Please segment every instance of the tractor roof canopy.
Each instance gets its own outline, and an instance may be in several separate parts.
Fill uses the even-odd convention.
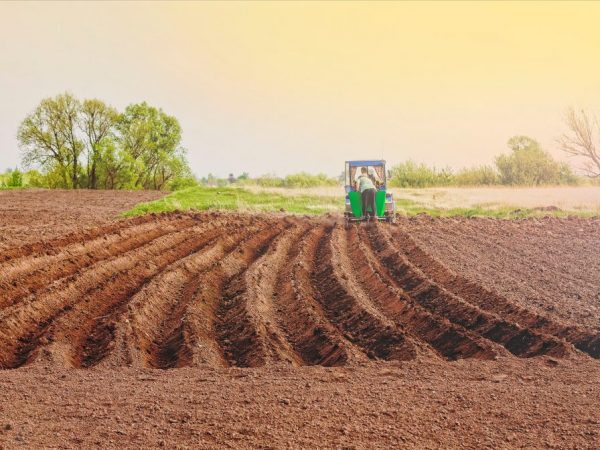
[[[385,160],[357,160],[353,161],[346,161],[349,167],[353,167],[372,166],[385,166],[386,162]]]
[[[359,168],[366,167],[371,168],[368,170],[374,170],[377,178],[381,183],[380,188],[385,188],[387,175],[385,170],[386,164],[386,160],[354,160],[354,161],[345,161],[345,184],[347,192],[354,190],[354,185]]]

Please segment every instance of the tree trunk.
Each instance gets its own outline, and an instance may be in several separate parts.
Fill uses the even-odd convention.
[[[72,183],[72,187],[73,189],[77,189],[78,187],[78,180],[77,173],[78,167],[77,158],[74,158],[73,165]]]
[[[90,188],[93,189],[97,189],[97,181],[96,166],[97,166],[96,162],[96,158],[94,156],[92,163],[90,177]]]

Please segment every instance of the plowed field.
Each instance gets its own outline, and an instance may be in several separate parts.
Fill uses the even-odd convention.
[[[598,317],[600,306],[600,220],[552,219],[518,221],[405,219],[394,225],[372,224],[345,229],[336,217],[315,218],[283,215],[218,213],[172,213],[112,221],[46,239],[0,248],[0,369],[0,382],[20,379],[31,384],[30,374],[45,373],[45,380],[70,379],[68,368],[94,369],[91,374],[145,374],[147,369],[183,369],[150,373],[172,373],[176,380],[207,371],[226,379],[243,367],[268,383],[282,373],[298,391],[295,398],[321,377],[333,384],[339,373],[355,390],[370,384],[370,378],[384,372],[402,378],[410,366],[417,383],[440,376],[441,390],[470,378],[505,383],[507,374],[492,375],[500,368],[523,377],[551,377],[541,368],[556,367],[568,368],[563,376],[576,376],[580,369],[589,374],[574,384],[587,393],[577,407],[600,400],[598,382],[590,384],[589,373],[600,375],[600,335]],[[233,446],[293,446],[319,445],[318,432],[295,443],[284,423],[270,440],[251,434]],[[402,441],[399,430],[378,441],[356,430],[357,448],[426,443],[435,448],[445,442],[421,439]],[[515,439],[469,440],[469,446],[480,447],[520,443],[537,446],[517,433]],[[178,436],[176,441],[209,446],[237,442],[222,434],[220,440]],[[534,402],[572,401],[564,390],[568,383]],[[169,445],[170,439],[152,434],[149,440],[127,440],[132,445]],[[252,386],[247,405],[251,412],[252,396],[273,395],[272,388]],[[592,431],[571,440],[585,447],[600,437]],[[82,437],[84,446],[123,446],[123,442],[101,439],[93,443]],[[347,392],[338,405],[361,404],[362,395]],[[593,408],[583,413],[593,422],[580,429],[586,433],[600,418]],[[449,447],[460,444],[461,427],[444,439]],[[324,366],[340,372],[310,372],[299,366]],[[344,447],[333,432],[323,446]],[[514,399],[521,386],[511,383],[504,394]],[[540,447],[572,442],[555,436]],[[392,395],[400,405],[405,394],[399,385]],[[0,448],[12,429],[12,423],[0,433]],[[342,436],[357,425],[350,416],[347,429]],[[543,420],[529,427],[543,430]],[[18,410],[15,415],[28,417],[26,409]],[[470,395],[464,382],[458,391]],[[519,406],[526,411],[531,403]]]
[[[412,239],[405,226],[369,225],[346,230],[335,220],[213,213],[138,217],[38,244],[19,246],[0,252],[0,367],[10,369],[42,360],[68,367],[84,368],[99,365],[168,368],[204,365],[250,367],[276,364],[337,366],[368,359],[411,360],[420,357],[454,360],[461,358],[492,359],[508,355],[524,358],[545,355],[557,357],[584,356],[600,359],[600,334],[594,330],[539,314],[496,292],[453,272]],[[598,262],[590,259],[588,270],[596,271]],[[580,270],[579,279],[592,279]],[[582,283],[581,292],[594,286]],[[557,271],[553,277],[566,275]]]

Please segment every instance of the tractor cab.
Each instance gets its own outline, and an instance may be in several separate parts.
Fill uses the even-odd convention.
[[[356,181],[361,172],[361,167],[366,167],[368,175],[371,179],[376,187],[375,206],[376,211],[369,210],[376,217],[378,221],[385,221],[392,223],[395,217],[395,203],[393,199],[392,193],[387,191],[387,182],[388,174],[386,168],[386,162],[383,160],[358,160],[356,161],[345,161],[345,190],[346,194],[344,219],[347,226],[353,223],[367,220],[362,214],[362,207],[361,194],[356,189]]]

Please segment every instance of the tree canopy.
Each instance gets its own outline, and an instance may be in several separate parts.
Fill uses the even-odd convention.
[[[508,140],[508,146],[511,150],[510,154],[499,155],[496,159],[496,163],[500,176],[501,183],[509,185],[528,185],[567,184],[573,182],[575,176],[568,165],[554,160],[550,154],[542,149],[539,143],[535,140],[526,136],[514,136]]]
[[[106,189],[164,189],[181,178],[191,177],[191,173],[181,143],[181,128],[177,119],[158,108],[149,105],[145,102],[127,106],[122,113],[98,99],[78,100],[68,92],[52,98],[45,99],[22,121],[17,134],[24,166],[42,168],[45,183],[48,187]]]

